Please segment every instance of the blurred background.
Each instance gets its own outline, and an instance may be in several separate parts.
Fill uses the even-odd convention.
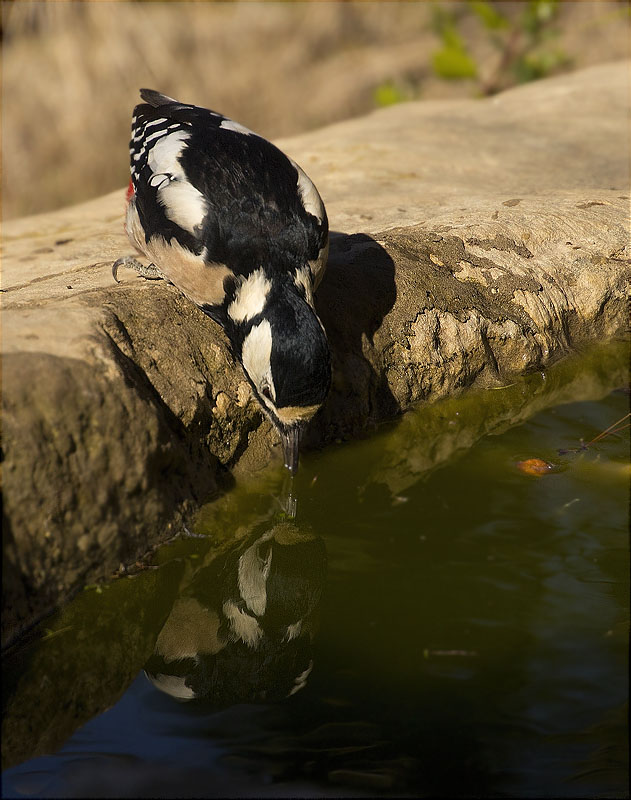
[[[556,0],[423,2],[80,2],[16,0],[2,3],[3,70],[2,75],[2,210],[4,219],[49,210],[98,196],[127,184],[129,172],[127,146],[131,113],[141,86],[155,88],[178,99],[214,108],[272,139],[306,131],[394,103],[425,99],[487,96],[517,84],[604,61],[630,57],[630,13],[626,0],[571,2]]]

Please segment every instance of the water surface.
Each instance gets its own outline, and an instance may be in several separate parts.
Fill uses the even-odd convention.
[[[628,412],[629,394],[621,390],[628,351],[611,347],[526,378],[505,389],[474,393],[419,409],[367,439],[306,455],[297,481],[298,515],[295,523],[282,519],[279,479],[271,472],[203,509],[196,531],[204,537],[177,540],[153,556],[153,568],[88,591],[44,627],[46,635],[9,655],[4,693],[4,797],[272,796],[628,796],[627,722],[629,594],[629,429],[584,449],[579,448]],[[211,700],[182,702],[155,688],[140,669],[168,670],[163,653],[193,617],[200,625],[193,634],[203,658],[193,686]],[[242,635],[254,637],[249,645],[234,635],[243,583],[238,567],[243,555],[267,565],[267,606]],[[523,473],[517,463],[533,457],[550,462],[552,471],[537,478]],[[162,665],[155,661],[156,640],[162,645]]]

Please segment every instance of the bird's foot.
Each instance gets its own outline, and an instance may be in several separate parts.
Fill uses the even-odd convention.
[[[115,261],[112,267],[112,274],[115,281],[119,282],[117,275],[119,267],[126,267],[134,269],[140,276],[148,280],[156,280],[165,279],[163,275],[154,264],[145,265],[140,262],[133,256],[125,256]]]

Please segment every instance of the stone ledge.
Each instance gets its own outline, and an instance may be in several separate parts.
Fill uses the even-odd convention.
[[[279,144],[311,173],[325,200],[333,230],[330,265],[316,299],[333,351],[334,377],[330,399],[311,427],[308,445],[318,446],[337,438],[350,438],[424,400],[433,400],[473,386],[503,385],[517,374],[542,368],[584,343],[626,333],[629,276],[628,65],[616,63],[525,86],[488,100],[404,104]],[[122,231],[123,191],[76,207],[7,223],[3,231],[4,469],[4,641],[60,602],[85,580],[95,581],[134,559],[191,514],[224,475],[252,472],[278,457],[275,436],[253,400],[240,368],[231,360],[222,332],[172,287],[125,274],[119,286],[111,280],[111,263],[130,250]]]

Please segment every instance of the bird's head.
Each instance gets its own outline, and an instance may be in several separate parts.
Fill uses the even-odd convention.
[[[240,354],[241,363],[261,405],[279,432],[283,443],[285,466],[293,473],[297,471],[299,447],[302,435],[308,423],[322,405],[328,393],[331,379],[330,353],[324,329],[312,306],[297,292],[285,292],[282,297],[267,305],[263,314],[254,319],[243,335]]]

